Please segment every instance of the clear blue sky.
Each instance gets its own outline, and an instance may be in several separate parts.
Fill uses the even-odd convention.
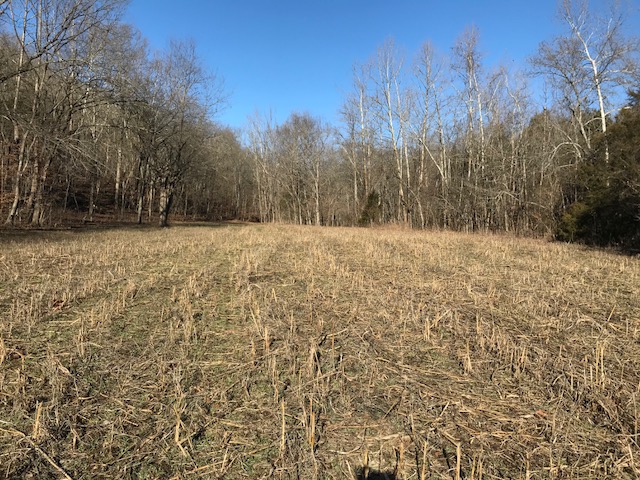
[[[131,0],[125,21],[134,24],[148,40],[153,49],[166,48],[169,39],[193,39],[205,66],[223,77],[230,96],[228,106],[216,119],[221,123],[237,128],[245,126],[248,117],[256,112],[266,114],[271,111],[278,122],[284,121],[292,112],[308,112],[332,123],[338,123],[337,112],[351,86],[353,64],[366,62],[386,39],[392,38],[410,59],[425,41],[430,40],[438,50],[446,54],[467,26],[474,24],[480,32],[480,46],[488,68],[501,63],[523,64],[542,40],[549,40],[562,29],[557,17],[557,0],[250,0]],[[633,14],[627,26],[640,33],[638,0],[629,0]]]

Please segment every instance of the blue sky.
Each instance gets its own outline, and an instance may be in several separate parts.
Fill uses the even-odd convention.
[[[440,52],[447,54],[466,26],[475,25],[480,32],[480,46],[487,69],[498,64],[524,64],[542,40],[548,40],[561,31],[561,25],[557,18],[557,0],[318,0],[229,0],[225,1],[185,0],[132,0],[124,20],[136,26],[154,49],[164,49],[170,39],[194,39],[204,66],[223,77],[230,97],[227,108],[217,116],[217,121],[235,128],[242,128],[253,113],[272,113],[276,121],[282,122],[293,112],[306,112],[337,124],[339,108],[351,86],[353,64],[366,62],[386,40],[391,37],[409,60],[426,40],[430,40]],[[640,31],[638,0],[630,0],[632,15],[628,27]]]

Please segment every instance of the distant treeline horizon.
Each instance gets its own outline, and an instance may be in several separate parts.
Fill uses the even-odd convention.
[[[461,33],[448,56],[438,54],[428,41],[413,59],[403,59],[390,39],[367,61],[355,65],[351,92],[344,99],[338,124],[330,124],[305,112],[293,113],[281,124],[256,114],[243,133],[216,123],[216,113],[229,101],[220,78],[206,71],[197,55],[194,42],[174,40],[165,51],[152,53],[138,31],[121,20],[126,3],[120,0],[96,2],[88,0],[42,1],[8,0],[0,4],[0,215],[6,226],[47,226],[75,219],[169,223],[170,213],[197,220],[234,219],[321,225],[363,225],[397,223],[417,228],[443,228],[464,231],[498,231],[636,248],[640,240],[640,66],[639,38],[624,33],[625,12],[613,5],[607,18],[589,11],[587,2],[563,1],[559,9],[565,29],[561,35],[542,41],[524,73],[503,68],[488,70],[479,49],[481,32],[472,27]],[[531,78],[542,78],[549,95],[548,107],[541,109],[532,99]]]

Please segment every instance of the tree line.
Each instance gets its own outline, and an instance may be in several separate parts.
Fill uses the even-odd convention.
[[[524,71],[506,67],[489,69],[484,63],[478,30],[472,27],[462,33],[448,55],[439,54],[430,42],[425,43],[414,58],[406,59],[391,39],[384,43],[371,59],[354,67],[352,89],[340,111],[342,121],[331,142],[331,128],[308,115],[294,114],[280,126],[266,118],[254,118],[249,134],[255,181],[256,206],[261,220],[324,224],[348,224],[397,223],[419,228],[447,228],[466,231],[503,231],[609,244],[640,241],[640,214],[637,136],[620,139],[621,123],[628,123],[637,105],[639,39],[624,33],[624,14],[613,5],[603,16],[589,10],[587,2],[564,1],[558,6],[565,33],[539,45]],[[532,79],[544,79],[548,99],[541,109],[530,85]],[[611,208],[595,211],[587,205],[594,202],[597,180],[611,187],[596,195]],[[624,235],[613,233],[610,226],[624,222]],[[619,202],[602,198],[625,191]],[[614,182],[612,178],[625,177],[625,183]],[[628,91],[628,105],[620,108]]]
[[[406,58],[390,39],[368,60],[354,66],[352,88],[342,104],[338,126],[304,112],[295,113],[279,125],[266,115],[251,118],[243,136],[213,121],[226,99],[221,80],[203,69],[192,42],[172,42],[165,52],[151,52],[137,31],[120,20],[125,4],[119,0],[6,0],[0,3],[1,109],[0,213],[10,225],[62,223],[70,214],[93,222],[95,216],[167,225],[169,212],[196,219],[238,219],[324,225],[369,225],[379,223],[398,223],[418,228],[445,228],[467,231],[503,231],[604,244],[637,244],[640,240],[640,185],[638,136],[639,42],[624,31],[624,14],[614,2],[605,14],[589,11],[588,2],[565,0],[558,5],[565,32],[540,44],[525,70],[485,65],[478,29],[466,29],[445,56],[427,42],[413,58]],[[546,100],[542,109],[530,85],[533,78],[544,80]]]
[[[151,217],[166,226],[171,207],[202,211],[213,210],[217,197],[211,194],[214,185],[203,181],[221,166],[215,161],[222,155],[238,153],[239,147],[212,118],[225,99],[221,82],[203,69],[192,42],[171,42],[166,51],[151,52],[135,28],[120,22],[126,3],[120,0],[6,0],[0,4],[0,98],[1,102],[0,135],[2,158],[0,166],[0,211],[6,224],[41,226],[65,221],[66,215],[81,212],[84,220],[93,222],[94,216],[106,213],[115,219],[133,218],[140,223]]]

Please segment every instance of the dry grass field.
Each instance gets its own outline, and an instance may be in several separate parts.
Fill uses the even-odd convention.
[[[506,237],[379,229],[339,229],[269,225],[181,226],[165,229],[115,229],[103,231],[0,233],[0,478],[260,479],[351,479],[638,478],[640,474],[639,422],[640,364],[640,259],[573,246]]]

